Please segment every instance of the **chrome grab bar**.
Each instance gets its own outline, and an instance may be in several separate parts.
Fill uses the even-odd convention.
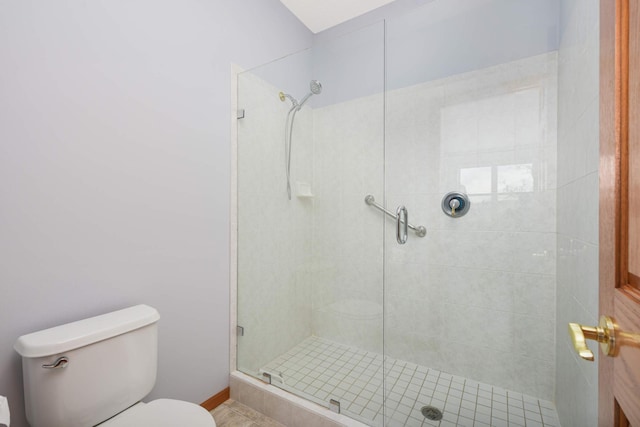
[[[381,211],[392,218],[397,221],[398,219],[397,215],[392,212],[388,211],[387,209],[375,202],[375,199],[373,195],[367,195],[364,200],[366,204],[371,206]],[[407,222],[406,223],[407,227],[415,232],[418,237],[425,237],[427,233],[426,227],[422,226],[415,226]]]
[[[399,244],[404,244],[407,242],[408,236],[407,226],[408,222],[408,212],[406,207],[402,205],[399,205],[396,211],[396,239]]]

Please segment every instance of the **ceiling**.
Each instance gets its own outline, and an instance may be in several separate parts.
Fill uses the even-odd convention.
[[[279,0],[313,32],[317,33],[387,4],[395,0]]]

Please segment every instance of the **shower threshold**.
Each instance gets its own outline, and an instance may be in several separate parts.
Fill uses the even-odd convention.
[[[372,426],[380,427],[419,426],[501,427],[508,426],[560,427],[554,404],[551,402],[407,362],[349,346],[318,337],[312,336],[263,367],[262,372],[278,372],[283,382],[272,382],[277,386],[311,401],[327,406],[331,399],[339,402],[341,413]],[[422,410],[425,406],[435,408],[442,412],[442,420],[430,420],[424,416],[434,411]],[[386,364],[383,385],[383,359]]]

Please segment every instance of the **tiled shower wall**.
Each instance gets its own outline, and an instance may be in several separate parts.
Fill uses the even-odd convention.
[[[383,291],[385,307],[384,352],[393,357],[552,401],[554,391],[556,159],[556,53],[549,53],[394,91],[366,97],[311,110],[306,107],[297,115],[294,136],[293,178],[294,198],[288,202],[285,194],[283,126],[288,107],[277,99],[277,89],[248,74],[238,80],[246,116],[239,123],[239,264],[239,322],[247,334],[239,340],[238,368],[251,373],[312,334],[379,353],[383,352]],[[394,223],[363,202],[368,193],[392,209],[403,203],[409,210],[410,223],[427,226],[428,234],[422,239],[411,233],[407,245],[398,246],[393,235]],[[466,217],[454,219],[445,216],[440,207],[441,196],[454,189],[470,194],[472,206]],[[297,181],[311,184],[312,198],[299,198],[294,195]]]
[[[296,197],[297,182],[311,183],[313,115],[310,108],[304,107],[295,118],[291,165],[293,195],[292,200],[287,200],[285,171],[284,126],[286,117],[291,104],[280,101],[277,89],[251,73],[243,73],[238,76],[238,94],[240,105],[245,111],[245,117],[238,121],[238,291],[238,324],[244,328],[245,335],[238,340],[237,368],[251,374],[257,374],[260,367],[300,342],[311,334],[311,283],[310,279],[311,229],[309,225],[313,207],[311,199]]]
[[[365,196],[371,194],[382,204],[384,171],[384,99],[382,93],[314,110],[314,181],[313,246],[314,274],[312,278],[313,312],[313,331],[316,335],[382,354],[383,308],[383,227],[385,218],[380,212],[365,204]]]
[[[596,326],[598,319],[598,207],[599,183],[598,169],[599,157],[599,2],[595,0],[561,0],[561,42],[559,52],[558,195],[557,233],[558,269],[557,292],[557,350],[556,401],[561,423],[567,426],[593,426],[597,425],[598,388],[597,359],[601,353],[594,351],[596,362],[588,362],[577,357],[572,347],[567,330],[568,321]]]
[[[386,93],[385,154],[381,156],[378,143],[380,98],[366,97],[314,110],[314,182],[318,192],[314,207],[314,266],[324,273],[314,278],[314,334],[369,349],[382,342],[381,317],[382,215],[362,202],[367,193],[383,203],[380,180],[385,176],[386,205],[392,210],[401,203],[408,207],[410,222],[429,229],[424,239],[411,234],[406,246],[396,244],[392,222],[388,220],[384,268],[385,354],[494,385],[552,400],[554,389],[556,134],[557,65],[555,53],[549,53]],[[453,219],[444,215],[439,204],[443,194],[456,189],[470,194],[472,206],[466,217]],[[361,333],[344,333],[350,328]]]

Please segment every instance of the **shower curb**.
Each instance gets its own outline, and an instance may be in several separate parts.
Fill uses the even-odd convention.
[[[324,427],[367,427],[367,425],[340,414],[335,413],[326,408],[315,404],[278,388],[267,384],[250,376],[238,371],[230,373],[230,386],[231,398],[287,426],[299,426],[316,425]]]

